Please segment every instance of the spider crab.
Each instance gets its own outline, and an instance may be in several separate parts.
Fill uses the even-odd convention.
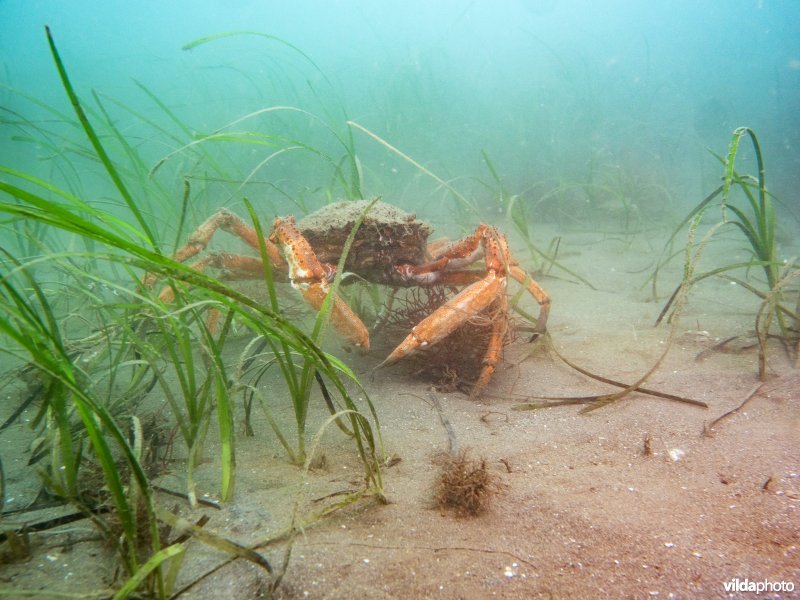
[[[430,225],[391,205],[377,201],[367,213],[346,258],[344,269],[368,281],[398,287],[445,285],[467,286],[411,329],[410,333],[377,368],[390,365],[422,348],[431,347],[492,305],[497,307],[480,373],[471,394],[474,398],[486,388],[499,362],[507,326],[508,303],[506,293],[508,275],[522,284],[539,304],[540,310],[535,336],[545,332],[550,303],[547,292],[523,270],[510,252],[505,236],[494,227],[480,223],[472,234],[454,242],[426,242],[431,230]],[[264,241],[269,260],[276,271],[285,274],[292,285],[315,310],[319,310],[326,296],[340,260],[343,245],[356,221],[368,205],[369,201],[344,201],[327,205],[298,222],[291,216],[275,219],[270,236]],[[202,252],[218,229],[229,232],[254,248],[260,248],[256,230],[231,211],[220,209],[196,229],[175,255],[176,260],[186,261]],[[229,278],[257,278],[263,276],[263,265],[259,257],[219,252],[206,254],[191,265],[197,271],[212,267],[224,270]],[[369,332],[361,320],[340,297],[335,297],[331,312],[331,324],[341,336],[365,351],[370,348]],[[172,300],[172,287],[161,291],[162,301]],[[480,272],[469,268],[482,257],[484,265]],[[145,281],[153,285],[153,277]]]

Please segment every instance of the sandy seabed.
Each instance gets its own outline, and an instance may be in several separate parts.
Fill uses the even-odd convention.
[[[760,595],[773,598],[800,598],[800,372],[777,345],[772,348],[767,382],[758,381],[756,349],[746,342],[760,301],[726,280],[706,280],[692,291],[663,362],[646,386],[708,403],[707,409],[638,394],[584,415],[576,405],[521,412],[511,409],[532,396],[572,396],[607,393],[614,389],[577,373],[541,346],[532,351],[522,338],[506,349],[505,359],[482,400],[470,401],[462,393],[431,392],[431,385],[399,367],[368,373],[385,355],[377,348],[367,356],[343,355],[363,381],[379,415],[386,453],[402,459],[382,472],[388,504],[367,503],[340,512],[295,537],[287,571],[275,593],[276,598],[749,598],[755,593],[725,590],[733,580],[793,585],[798,589]],[[652,326],[663,303],[651,301],[645,280],[661,246],[643,239],[571,233],[560,244],[572,252],[561,259],[592,282],[596,290],[554,272],[540,280],[554,299],[549,330],[554,347],[581,367],[617,380],[634,382],[658,360],[670,335],[669,326]],[[332,426],[321,439],[324,465],[305,478],[287,459],[263,420],[256,419],[254,438],[238,438],[236,499],[219,510],[202,507],[193,513],[177,500],[161,497],[165,507],[180,505],[184,517],[211,516],[207,528],[246,545],[268,538],[288,526],[295,505],[305,514],[336,500],[336,494],[361,487],[363,470],[344,436]],[[109,588],[114,572],[102,546],[91,540],[92,527],[85,521],[35,541],[32,559],[0,568],[3,583],[18,588],[85,592]],[[459,446],[485,462],[500,488],[485,513],[465,518],[433,505],[433,489],[439,467],[435,458],[448,448],[448,436],[430,394],[435,393]],[[268,596],[269,573],[239,559],[203,577],[181,595],[185,598],[248,598]],[[7,434],[1,440],[8,487],[18,500],[37,488],[34,471],[16,466],[11,454],[25,455]],[[226,556],[191,540],[178,585],[187,585],[226,560]],[[218,466],[211,447],[198,472],[199,485],[213,494],[218,488]],[[284,559],[285,542],[260,549],[276,568]],[[182,488],[181,462],[159,482],[166,487]],[[676,262],[662,281],[661,294],[678,282],[681,265]],[[707,431],[708,423],[738,406],[755,391],[746,405]],[[721,351],[708,351],[724,338],[744,336]],[[326,417],[320,400],[316,423]]]

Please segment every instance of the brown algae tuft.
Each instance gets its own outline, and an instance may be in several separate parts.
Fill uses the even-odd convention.
[[[435,461],[440,465],[440,473],[435,484],[434,497],[437,507],[454,510],[459,516],[477,516],[487,510],[493,497],[501,487],[496,477],[489,471],[485,458],[475,459],[470,458],[466,449],[451,455],[443,455]]]

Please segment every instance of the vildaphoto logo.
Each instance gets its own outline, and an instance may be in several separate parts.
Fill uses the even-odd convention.
[[[793,592],[795,588],[794,582],[790,581],[776,580],[771,581],[766,579],[762,580],[756,580],[734,578],[722,584],[726,592],[749,592],[757,594],[781,592]]]

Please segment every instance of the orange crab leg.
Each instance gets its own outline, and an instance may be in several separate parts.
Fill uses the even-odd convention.
[[[499,294],[497,297],[498,308],[492,316],[492,327],[489,342],[482,362],[482,366],[480,374],[470,393],[470,399],[473,400],[479,397],[488,385],[501,359],[503,347],[508,326],[507,311],[508,313],[508,297],[504,294]]]
[[[263,276],[264,270],[262,261],[254,257],[219,252],[210,254],[190,264],[189,268],[202,273],[207,267],[212,266],[226,271],[225,279],[255,279]],[[159,297],[164,303],[171,303],[174,299],[174,291],[172,287],[167,286],[160,292]]]
[[[468,320],[482,311],[497,298],[498,294],[503,294],[506,284],[506,278],[498,276],[491,271],[486,277],[468,287],[455,296],[414,327],[411,332],[401,343],[377,368],[390,365],[415,352],[421,348],[434,345],[464,324]]]
[[[175,252],[174,259],[183,262],[193,257],[205,249],[216,231],[221,229],[236,236],[255,249],[260,249],[257,232],[235,213],[223,208],[216,212],[189,235],[187,243]],[[279,271],[286,272],[286,266],[277,247],[269,239],[263,239],[270,263]],[[201,259],[191,267],[201,272],[208,265],[217,265],[220,261],[221,254]],[[255,268],[251,262],[242,269],[236,264],[235,255],[227,255],[227,264],[232,270],[240,272],[244,270],[255,272]],[[148,288],[156,282],[156,275],[149,273],[144,276],[143,282]],[[240,264],[248,263],[247,257],[240,258]]]
[[[508,301],[505,291],[508,274],[524,286],[541,307],[534,338],[545,331],[550,305],[550,296],[518,264],[511,254],[505,236],[492,227],[480,223],[473,234],[453,243],[434,242],[428,246],[429,262],[421,265],[400,265],[394,268],[404,282],[420,285],[449,284],[472,284],[418,324],[403,341],[377,368],[392,364],[424,347],[435,344],[494,303],[496,307],[491,316],[492,328],[479,376],[469,397],[475,398],[485,390],[501,359],[504,340],[507,331]],[[486,276],[474,282],[481,275],[465,268],[478,260],[482,252],[484,259]]]
[[[528,292],[532,295],[539,305],[539,316],[532,339],[534,339],[546,331],[547,322],[551,303],[550,296],[529,274],[519,267],[515,265],[510,265],[508,271],[511,276],[528,290]]]
[[[183,261],[197,254],[206,247],[214,233],[219,229],[226,231],[239,238],[256,250],[261,248],[256,230],[235,213],[223,208],[219,210],[196,229],[189,237],[187,244],[176,252],[175,260]],[[267,253],[272,264],[280,270],[286,270],[278,248],[268,239],[263,239]]]
[[[461,269],[477,261],[480,255],[482,241],[485,245],[485,238],[489,228],[481,223],[476,229],[475,233],[455,242],[445,243],[441,240],[428,245],[428,252],[432,257],[430,262],[420,265],[403,264],[394,268],[404,280],[414,282],[420,285],[431,285],[441,283],[447,270],[456,270]]]
[[[444,271],[439,273],[436,282],[437,284],[446,286],[450,285],[455,286],[464,286],[469,285],[484,278],[485,274],[475,270],[455,270],[453,271]]]
[[[477,261],[479,257],[481,244],[490,228],[481,222],[476,228],[474,233],[460,240],[447,244],[443,244],[439,240],[431,244],[428,249],[434,260],[444,257],[450,258],[451,267],[459,268]]]
[[[369,334],[367,328],[360,319],[340,297],[334,298],[330,313],[331,323],[336,330],[349,341],[365,351],[369,350]],[[302,283],[292,286],[298,290],[309,305],[317,311],[321,309],[323,303],[329,292],[327,282],[320,282]]]
[[[309,243],[297,228],[293,217],[282,219],[276,219],[273,226],[273,232],[270,239],[282,252],[288,266],[291,285],[300,292],[308,304],[316,310],[320,309],[329,292],[328,281],[335,274],[335,266],[320,263]],[[331,322],[334,328],[348,340],[365,351],[369,349],[369,334],[365,325],[343,300],[337,296],[333,300],[331,311]]]
[[[550,298],[546,291],[527,273],[518,266],[518,262],[511,254],[505,236],[493,229],[486,228],[484,239],[487,269],[496,269],[501,272],[510,274],[514,279],[524,286],[537,302],[540,310],[535,332],[531,340],[532,341],[545,332],[550,306]]]

